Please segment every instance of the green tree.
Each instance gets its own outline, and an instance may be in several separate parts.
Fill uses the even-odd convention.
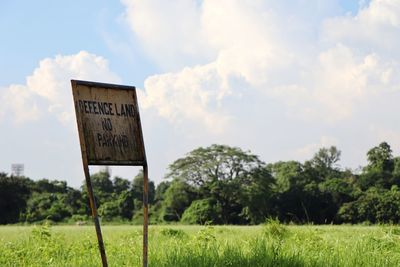
[[[275,215],[274,210],[273,204],[275,195],[272,189],[275,185],[274,184],[274,180],[268,168],[258,168],[253,171],[246,181],[242,181],[239,178],[239,190],[241,197],[240,203],[243,208],[240,215],[244,218],[246,223],[258,224],[264,222],[266,218]]]
[[[29,179],[24,177],[9,176],[5,173],[0,173],[0,224],[5,224],[14,223],[18,222],[22,213],[24,213],[27,205],[27,201],[30,195],[33,182]]]
[[[58,180],[51,181],[47,179],[41,179],[33,183],[31,192],[32,193],[27,203],[26,211],[23,216],[26,221],[30,222],[41,221],[47,219],[57,222],[66,220],[73,215],[85,215],[85,202],[80,191],[70,187],[68,187],[66,181],[56,181]]]
[[[141,203],[142,203],[143,198],[144,180],[143,171],[141,171],[134,177],[133,181],[132,186],[133,197]],[[148,184],[148,203],[153,205],[154,201],[155,191],[155,187],[154,182],[149,179]],[[137,208],[141,208],[141,206]]]
[[[335,147],[321,149],[315,154],[311,160],[307,161],[303,164],[294,161],[280,162],[268,165],[268,168],[271,172],[275,180],[274,193],[275,191],[274,202],[276,213],[280,220],[285,221],[327,223],[334,222],[337,212],[343,202],[349,200],[347,196],[350,187],[343,179],[344,175],[338,168],[337,163],[340,158],[340,151]],[[335,189],[339,189],[343,192],[336,195]]]
[[[178,159],[169,166],[169,171],[166,176],[168,178],[179,179],[197,187],[219,180],[233,180],[238,177],[245,176],[250,173],[255,169],[264,166],[264,164],[257,156],[250,153],[242,151],[240,148],[214,144],[209,147],[205,148],[200,147],[190,152],[183,158]]]
[[[367,152],[368,165],[367,168],[372,168],[377,169],[381,171],[389,171],[389,172],[393,171],[393,161],[392,150],[389,144],[385,142],[381,142],[378,146],[371,149]]]
[[[195,193],[193,187],[184,182],[178,180],[174,180],[168,188],[165,193],[165,200],[164,200],[161,214],[162,220],[167,221],[178,221],[180,220],[185,209],[189,207],[194,198]]]
[[[103,195],[107,195],[113,193],[114,189],[113,183],[110,178],[110,176],[108,172],[99,172],[92,175],[91,174],[91,179],[92,185],[94,192],[96,192]]]
[[[130,190],[131,186],[131,182],[123,178],[117,176],[113,178],[113,189],[114,193],[119,194],[120,194],[126,191]]]
[[[342,152],[335,147],[336,146],[332,146],[328,148],[321,148],[313,157],[310,161],[304,165],[310,164],[312,168],[316,171],[316,175],[318,176],[318,180],[323,180],[329,178],[333,178],[338,176],[339,170],[338,162],[340,159],[341,153]]]
[[[221,223],[221,219],[220,216],[221,212],[216,206],[215,199],[202,199],[193,201],[189,207],[183,213],[181,221],[187,224],[199,224],[212,223],[214,224]]]
[[[211,199],[216,203],[214,207],[220,211],[221,223],[227,224],[232,223],[236,224],[240,223],[244,223],[255,218],[257,213],[254,202],[255,197],[252,197],[250,188],[263,190],[253,190],[259,195],[258,199],[266,200],[270,198],[269,190],[272,180],[266,169],[264,169],[265,165],[256,155],[241,150],[240,148],[214,144],[209,147],[204,148],[200,147],[190,152],[184,157],[177,160],[170,165],[166,177],[192,187],[195,197],[194,199]],[[181,207],[187,207],[184,202]]]
[[[390,190],[379,188],[371,187],[356,200],[351,202],[346,203],[339,209],[339,217],[343,222],[354,223],[366,222],[373,223],[400,223],[400,192],[397,186],[393,186]]]
[[[390,189],[397,179],[393,174],[395,170],[395,161],[393,157],[391,148],[389,144],[384,141],[377,146],[369,150],[367,154],[368,164],[363,170],[363,173],[360,175],[358,183],[363,190],[366,190],[371,187],[379,187],[383,188]]]
[[[114,189],[113,183],[110,178],[109,172],[99,172],[91,175],[91,180],[93,191],[94,197],[96,204],[97,208],[100,208],[102,204],[107,202],[112,201],[112,196]],[[86,186],[86,182],[81,188],[83,199],[85,200],[86,206],[85,210],[87,215],[90,215],[90,207],[88,195]]]
[[[67,202],[66,195],[59,193],[53,193],[43,192],[39,193],[35,192],[28,201],[25,216],[26,221],[31,222],[41,221],[46,219],[51,220],[55,222],[59,222],[71,216],[73,211]]]
[[[308,204],[310,197],[309,195],[316,190],[317,186],[313,178],[305,174],[304,167],[301,163],[295,161],[281,162],[283,161],[272,164],[268,164],[268,168],[275,180],[274,190],[276,194],[274,206],[276,210],[277,215],[281,221],[286,221],[303,222],[309,220],[309,211]]]
[[[155,202],[162,202],[165,198],[165,193],[171,184],[171,182],[169,181],[163,181],[156,187],[155,192]]]
[[[119,214],[121,217],[121,218],[129,220],[133,218],[132,217],[134,213],[135,206],[134,205],[134,199],[133,195],[131,191],[123,191],[122,193],[118,195],[118,202]]]
[[[120,218],[120,212],[119,201],[109,201],[104,203],[103,203],[99,209],[98,208],[98,212],[102,219],[107,220],[105,221],[110,221],[113,219]]]
[[[267,165],[267,167],[274,178],[275,182],[273,185],[273,190],[279,193],[283,193],[288,191],[295,187],[300,187],[304,186],[304,183],[308,183],[301,177],[303,172],[303,166],[301,163],[294,161],[289,161],[285,162],[281,161],[276,163]]]

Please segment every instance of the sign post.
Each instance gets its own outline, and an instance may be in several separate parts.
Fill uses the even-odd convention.
[[[143,266],[147,267],[148,237],[148,169],[142,132],[136,93],[136,87],[75,80],[71,80],[76,115],[81,149],[83,166],[84,170],[92,215],[95,225],[103,267],[107,267],[107,260],[99,221],[89,173],[89,165],[112,165],[135,166],[142,166],[144,175],[144,186],[143,203],[144,207],[143,244]]]

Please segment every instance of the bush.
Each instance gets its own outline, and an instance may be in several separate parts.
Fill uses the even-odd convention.
[[[267,219],[265,224],[264,225],[264,234],[269,237],[280,240],[283,239],[288,236],[289,232],[288,228],[280,223],[278,219],[274,219],[268,218],[270,219]]]
[[[391,190],[387,190],[374,188],[370,188],[365,194],[355,201],[343,204],[338,213],[338,217],[342,222],[351,223],[365,222],[367,221],[371,223],[392,223],[390,222],[398,223],[400,220],[400,192],[395,185]]]
[[[183,230],[179,229],[165,228],[160,231],[161,235],[168,237],[182,238],[182,237],[186,236],[185,232]]]
[[[187,208],[183,214],[181,222],[189,224],[199,224],[212,223],[216,223],[219,221],[218,217],[218,213],[216,209],[215,205],[213,205],[213,201],[210,199],[201,199],[203,200],[199,200],[193,201],[191,205]]]

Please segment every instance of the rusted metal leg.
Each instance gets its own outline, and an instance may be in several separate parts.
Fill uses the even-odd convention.
[[[94,197],[92,186],[90,178],[89,169],[87,164],[84,164],[84,168],[86,183],[89,199],[91,210],[92,216],[94,221],[98,243],[100,253],[103,267],[108,267],[105,249],[103,241],[102,234],[98,217],[96,203]]]
[[[144,185],[143,196],[143,214],[144,218],[143,225],[143,267],[147,267],[148,265],[148,168],[146,163],[143,167],[144,178],[143,183],[144,181],[143,187]]]

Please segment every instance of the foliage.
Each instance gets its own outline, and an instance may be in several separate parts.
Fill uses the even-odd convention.
[[[164,236],[169,237],[181,238],[187,235],[186,234],[183,230],[180,229],[166,228],[165,229],[161,229],[160,234]]]
[[[189,207],[191,203],[194,198],[194,193],[193,188],[189,185],[183,182],[176,180],[169,186],[165,193],[165,200],[163,201],[163,205],[161,213],[162,220],[167,221],[179,221],[185,209]]]
[[[278,239],[281,240],[288,236],[289,232],[288,228],[280,223],[278,219],[274,219],[270,218],[269,219],[268,218],[263,226],[264,228],[264,233],[265,235],[274,239]]]
[[[181,221],[187,224],[200,224],[211,223],[215,224],[221,221],[220,217],[220,213],[215,206],[216,203],[211,199],[202,199],[193,201],[189,207],[184,211]]]
[[[266,164],[249,151],[244,151],[240,148],[214,144],[208,147],[200,147],[171,163],[166,174],[167,180],[162,182],[156,187],[153,181],[149,181],[149,211],[151,223],[168,223],[181,222],[187,224],[259,224],[264,222],[266,218],[276,218],[282,222],[325,224],[338,223],[400,223],[400,217],[400,157],[395,157],[389,143],[383,142],[369,150],[366,154],[368,164],[357,173],[350,170],[341,168],[339,164],[341,153],[335,146],[322,148],[310,159],[303,163],[295,161],[282,161]],[[91,214],[85,184],[79,189],[70,188],[65,181],[43,179],[34,181],[26,177],[9,176],[5,173],[0,173],[0,224],[25,223],[33,223],[48,220],[55,222],[71,222],[89,219]],[[91,179],[99,215],[103,221],[121,221],[139,223],[143,222],[143,173],[139,172],[132,181],[119,177],[112,178],[108,172],[100,172],[92,175]]]
[[[264,163],[256,155],[243,151],[239,148],[215,144],[205,148],[200,147],[194,150],[189,153],[184,157],[177,160],[169,166],[169,171],[166,177],[190,186],[195,194],[197,199],[212,199],[213,205],[220,215],[217,222],[225,224],[241,224],[249,222],[256,222],[258,218],[263,216],[265,211],[266,205],[260,212],[259,203],[255,203],[256,198],[263,201],[257,194],[268,196],[270,192],[270,186],[273,181]],[[216,218],[209,217],[200,220],[205,221],[216,221]],[[199,204],[195,205],[197,210]]]
[[[359,222],[382,223],[398,223],[400,220],[400,192],[397,186],[393,186],[391,190],[385,190],[374,188],[369,189],[368,191],[355,201],[344,204],[339,211],[339,217],[345,222],[350,222],[355,223]]]
[[[24,177],[7,176],[7,173],[0,173],[0,224],[17,223],[20,219],[20,214],[23,213],[26,208],[27,203],[30,193],[30,187],[32,183],[30,180]]]
[[[207,148],[198,148],[192,151],[185,157],[177,160],[169,166],[169,172],[166,177],[184,181],[192,185],[199,186],[212,182],[220,180],[233,180],[239,177],[244,180],[250,176],[253,170],[263,165],[257,156],[251,154],[243,151],[239,148],[215,144]]]

